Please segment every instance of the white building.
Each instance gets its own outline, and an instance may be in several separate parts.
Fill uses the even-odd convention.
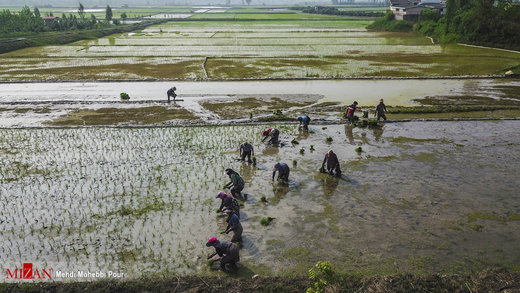
[[[424,9],[429,8],[433,10],[437,10],[443,16],[446,10],[446,6],[445,1],[437,0],[391,0],[390,8],[394,15],[396,20],[417,21],[420,14]]]

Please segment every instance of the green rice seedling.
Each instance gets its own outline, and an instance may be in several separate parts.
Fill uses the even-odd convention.
[[[378,126],[378,122],[377,119],[369,119],[368,121],[368,125],[369,127],[373,127]]]
[[[296,145],[300,143],[294,138],[291,142],[291,144],[295,144]]]
[[[355,149],[355,151],[359,153],[363,152],[362,147],[360,146]]]
[[[265,217],[261,219],[260,223],[265,226],[271,225],[269,224],[276,218],[269,217]]]
[[[294,167],[298,166],[297,165],[297,160],[293,160],[292,162]]]
[[[311,152],[315,150],[314,145],[310,145],[310,150]]]
[[[260,200],[261,200],[261,202],[267,203],[268,202],[265,195],[263,195]]]
[[[324,126],[323,128],[322,126],[322,130],[326,130],[328,128]]]
[[[299,153],[303,155],[305,153],[305,149],[303,148],[302,147],[299,151]]]
[[[364,111],[363,114],[363,118],[368,118],[369,113],[367,112],[369,111]]]
[[[333,140],[334,139],[330,136],[329,135],[326,139],[326,142],[332,142]]]

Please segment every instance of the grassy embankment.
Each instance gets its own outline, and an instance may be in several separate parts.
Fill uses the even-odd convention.
[[[4,284],[0,284],[0,292],[148,292],[303,292],[313,284],[308,277],[252,277],[245,278],[190,275],[192,276],[177,276],[155,277],[120,281],[104,280],[89,282],[62,282]],[[511,273],[501,270],[487,270],[476,274],[448,275],[440,275],[436,274],[421,276],[408,274],[387,276],[364,276],[360,274],[340,275],[335,284],[329,284],[326,292],[480,292],[518,292],[520,288],[520,272]]]

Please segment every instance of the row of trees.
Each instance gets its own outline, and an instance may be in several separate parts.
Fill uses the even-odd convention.
[[[120,23],[118,19],[113,19],[113,15],[111,7],[107,5],[104,20],[99,20],[92,14],[88,17],[86,17],[84,6],[80,2],[77,15],[71,14],[67,15],[63,13],[60,19],[49,21],[47,26],[41,15],[39,10],[36,6],[32,12],[28,6],[24,6],[18,13],[14,13],[7,9],[0,11],[0,34],[8,34],[22,32],[32,32],[55,31],[61,31],[77,29],[89,29],[105,27],[109,26],[110,20],[116,25]],[[126,19],[126,12],[121,15],[122,20]],[[48,16],[54,16],[51,12]]]
[[[34,14],[29,7],[25,6],[19,13],[11,13],[9,10],[5,9],[0,12],[0,33],[23,32],[39,32],[43,31],[45,26],[44,22],[39,13],[38,9],[36,8]]]
[[[446,14],[441,17],[438,12],[429,10],[423,10],[415,29],[422,33],[433,37],[442,42],[464,42],[489,46],[507,48],[520,50],[520,3],[509,0],[447,0]]]

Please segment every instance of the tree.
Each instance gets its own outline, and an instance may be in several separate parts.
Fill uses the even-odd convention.
[[[107,22],[110,22],[112,20],[113,16],[112,10],[110,6],[108,5],[107,4],[106,10],[106,14],[105,18]]]
[[[453,21],[453,19],[455,16],[457,8],[457,4],[456,4],[455,0],[447,0],[446,5],[445,20],[446,18],[446,31],[444,32],[448,33],[450,30],[450,26],[452,25]]]
[[[39,9],[36,7],[34,7],[34,13],[35,17],[39,17],[37,18],[41,17],[41,15]]]
[[[79,2],[78,14],[79,14],[81,19],[83,20],[85,16],[84,6],[80,3]]]
[[[127,15],[124,11],[121,15],[121,18],[124,22],[126,20],[128,16]]]

